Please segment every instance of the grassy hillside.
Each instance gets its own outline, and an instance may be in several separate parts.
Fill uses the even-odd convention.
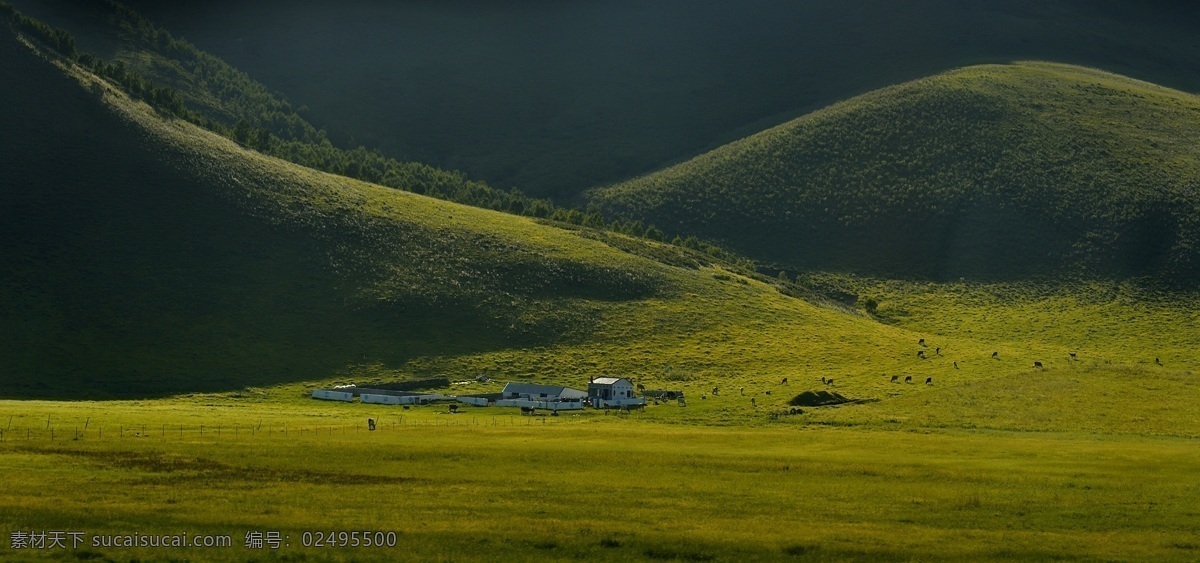
[[[583,189],[631,178],[860,93],[966,65],[1027,59],[1053,60],[1103,68],[1192,92],[1200,92],[1200,47],[1192,26],[1199,16],[1195,3],[1074,0],[929,0],[907,3],[879,0],[828,2],[670,0],[649,4],[632,0],[604,2],[505,2],[503,6],[469,0],[382,3],[366,0],[331,3],[279,1],[265,2],[129,3],[157,23],[227,61],[287,97],[339,145],[379,148],[387,155],[467,172],[471,177],[534,194],[568,197]],[[77,33],[84,49],[102,51],[84,39],[78,0],[15,0],[19,9]]]
[[[449,203],[298,167],[254,152],[183,121],[162,116],[75,66],[65,73],[8,34],[3,43],[3,167],[6,171],[0,210],[0,309],[6,321],[0,329],[6,396],[143,396],[195,391],[227,391],[290,382],[435,375],[467,378],[485,369],[502,376],[579,384],[582,377],[604,373],[655,374],[671,363],[685,370],[678,377],[706,378],[745,368],[749,359],[771,376],[792,368],[801,356],[789,341],[798,331],[830,333],[811,342],[846,354],[861,341],[901,342],[904,332],[855,315],[785,296],[778,288],[689,250],[608,232],[554,227],[528,219]]]
[[[1194,141],[1200,134],[1200,97],[1091,69],[1058,64],[1029,62],[964,68],[860,96],[733,143],[666,170],[594,193],[595,199],[614,213],[642,217],[670,231],[685,232],[712,239],[753,257],[803,269],[826,269],[944,280],[958,279],[1009,280],[1039,275],[1066,274],[1099,277],[1151,276],[1163,281],[1191,286],[1200,281],[1200,150]]]
[[[0,196],[0,300],[4,395],[141,395],[190,390],[239,389],[244,386],[327,375],[350,364],[377,362],[390,366],[432,351],[449,354],[565,339],[588,333],[598,304],[675,293],[666,267],[564,231],[505,215],[456,205],[312,171],[259,155],[181,121],[168,121],[76,68],[71,76],[37,56],[4,29],[0,127],[5,131],[0,166],[6,172]]]

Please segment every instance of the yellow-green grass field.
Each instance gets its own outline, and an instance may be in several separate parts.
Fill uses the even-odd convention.
[[[1192,439],[1072,433],[860,429],[819,427],[719,428],[658,424],[636,415],[527,417],[496,409],[472,409],[452,416],[433,406],[405,411],[358,404],[241,407],[229,400],[207,405],[187,402],[103,403],[3,402],[0,413],[15,417],[1,446],[0,526],[6,530],[82,531],[87,534],[224,534],[233,537],[233,547],[201,549],[81,548],[77,550],[3,551],[4,560],[35,558],[332,560],[587,559],[741,560],[797,557],[818,560],[959,560],[974,559],[1194,560],[1200,550],[1197,521],[1200,516],[1200,451]],[[395,548],[304,547],[304,531],[396,531]],[[279,531],[287,544],[276,551],[245,548],[246,532]],[[367,432],[366,417],[380,416],[379,431]]]

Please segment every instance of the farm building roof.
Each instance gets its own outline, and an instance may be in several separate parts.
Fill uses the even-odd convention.
[[[578,390],[563,386],[542,385],[529,383],[509,382],[504,387],[502,393],[507,396],[511,394],[528,395],[540,395],[544,394],[549,397],[558,397],[570,399],[581,398],[589,396],[585,391]]]
[[[592,382],[592,384],[597,385],[612,385],[625,378],[603,377],[599,378],[595,378]]]

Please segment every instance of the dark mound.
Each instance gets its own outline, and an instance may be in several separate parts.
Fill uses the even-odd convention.
[[[837,393],[833,393],[826,391],[806,391],[799,394],[789,401],[789,405],[793,406],[808,407],[813,407],[824,406],[848,403],[852,401]]]

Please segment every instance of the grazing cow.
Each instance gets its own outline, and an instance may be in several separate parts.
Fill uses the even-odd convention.
[[[926,381],[924,382],[928,385],[932,385],[932,377],[927,377]]]
[[[788,384],[788,379],[787,377],[783,377],[781,381],[781,385],[785,385]]]
[[[953,362],[953,366],[955,369],[959,369],[959,367],[956,361]]]
[[[766,390],[765,393],[767,395],[771,395],[772,393],[772,391],[770,390]]]
[[[904,380],[904,383],[911,383],[912,379],[912,376],[906,376]]]
[[[369,431],[374,431],[376,428],[376,423],[374,419],[370,418],[368,418],[368,427]]]
[[[706,394],[702,394],[701,397],[702,401],[703,400],[707,398]]]
[[[936,355],[940,355],[940,347],[936,347],[938,348],[935,348],[935,353]]]
[[[994,351],[992,355],[990,356],[994,359],[998,359],[998,351]]]
[[[644,385],[639,383],[636,387],[636,388],[639,392],[643,392],[645,391],[645,387]]]
[[[890,380],[893,383],[898,381],[899,377],[898,375],[893,375]]]
[[[1157,356],[1155,359],[1155,363],[1158,365],[1162,366],[1163,365],[1159,358]]]
[[[739,390],[740,394],[744,395],[744,387],[739,387]]]
[[[755,398],[752,397],[751,400],[751,404],[754,406],[756,406],[756,402]]]
[[[719,393],[719,387],[715,386],[714,386],[712,390],[712,394],[716,397]]]
[[[821,378],[822,383],[825,384],[827,383],[826,379],[823,375]]]
[[[1043,364],[1039,361],[1034,361],[1034,363],[1033,363],[1035,368],[1043,368]]]
[[[1069,352],[1069,355],[1072,360],[1077,360],[1077,353],[1075,352]]]
[[[924,346],[925,346],[925,340],[924,338],[920,338],[918,343],[919,345]]]
[[[449,405],[448,406],[449,412],[453,413],[457,412],[458,408],[458,404],[451,404]]]
[[[916,355],[919,358],[925,359],[925,354],[923,350],[919,350]]]
[[[834,379],[830,378],[827,382],[827,385],[834,385]]]

